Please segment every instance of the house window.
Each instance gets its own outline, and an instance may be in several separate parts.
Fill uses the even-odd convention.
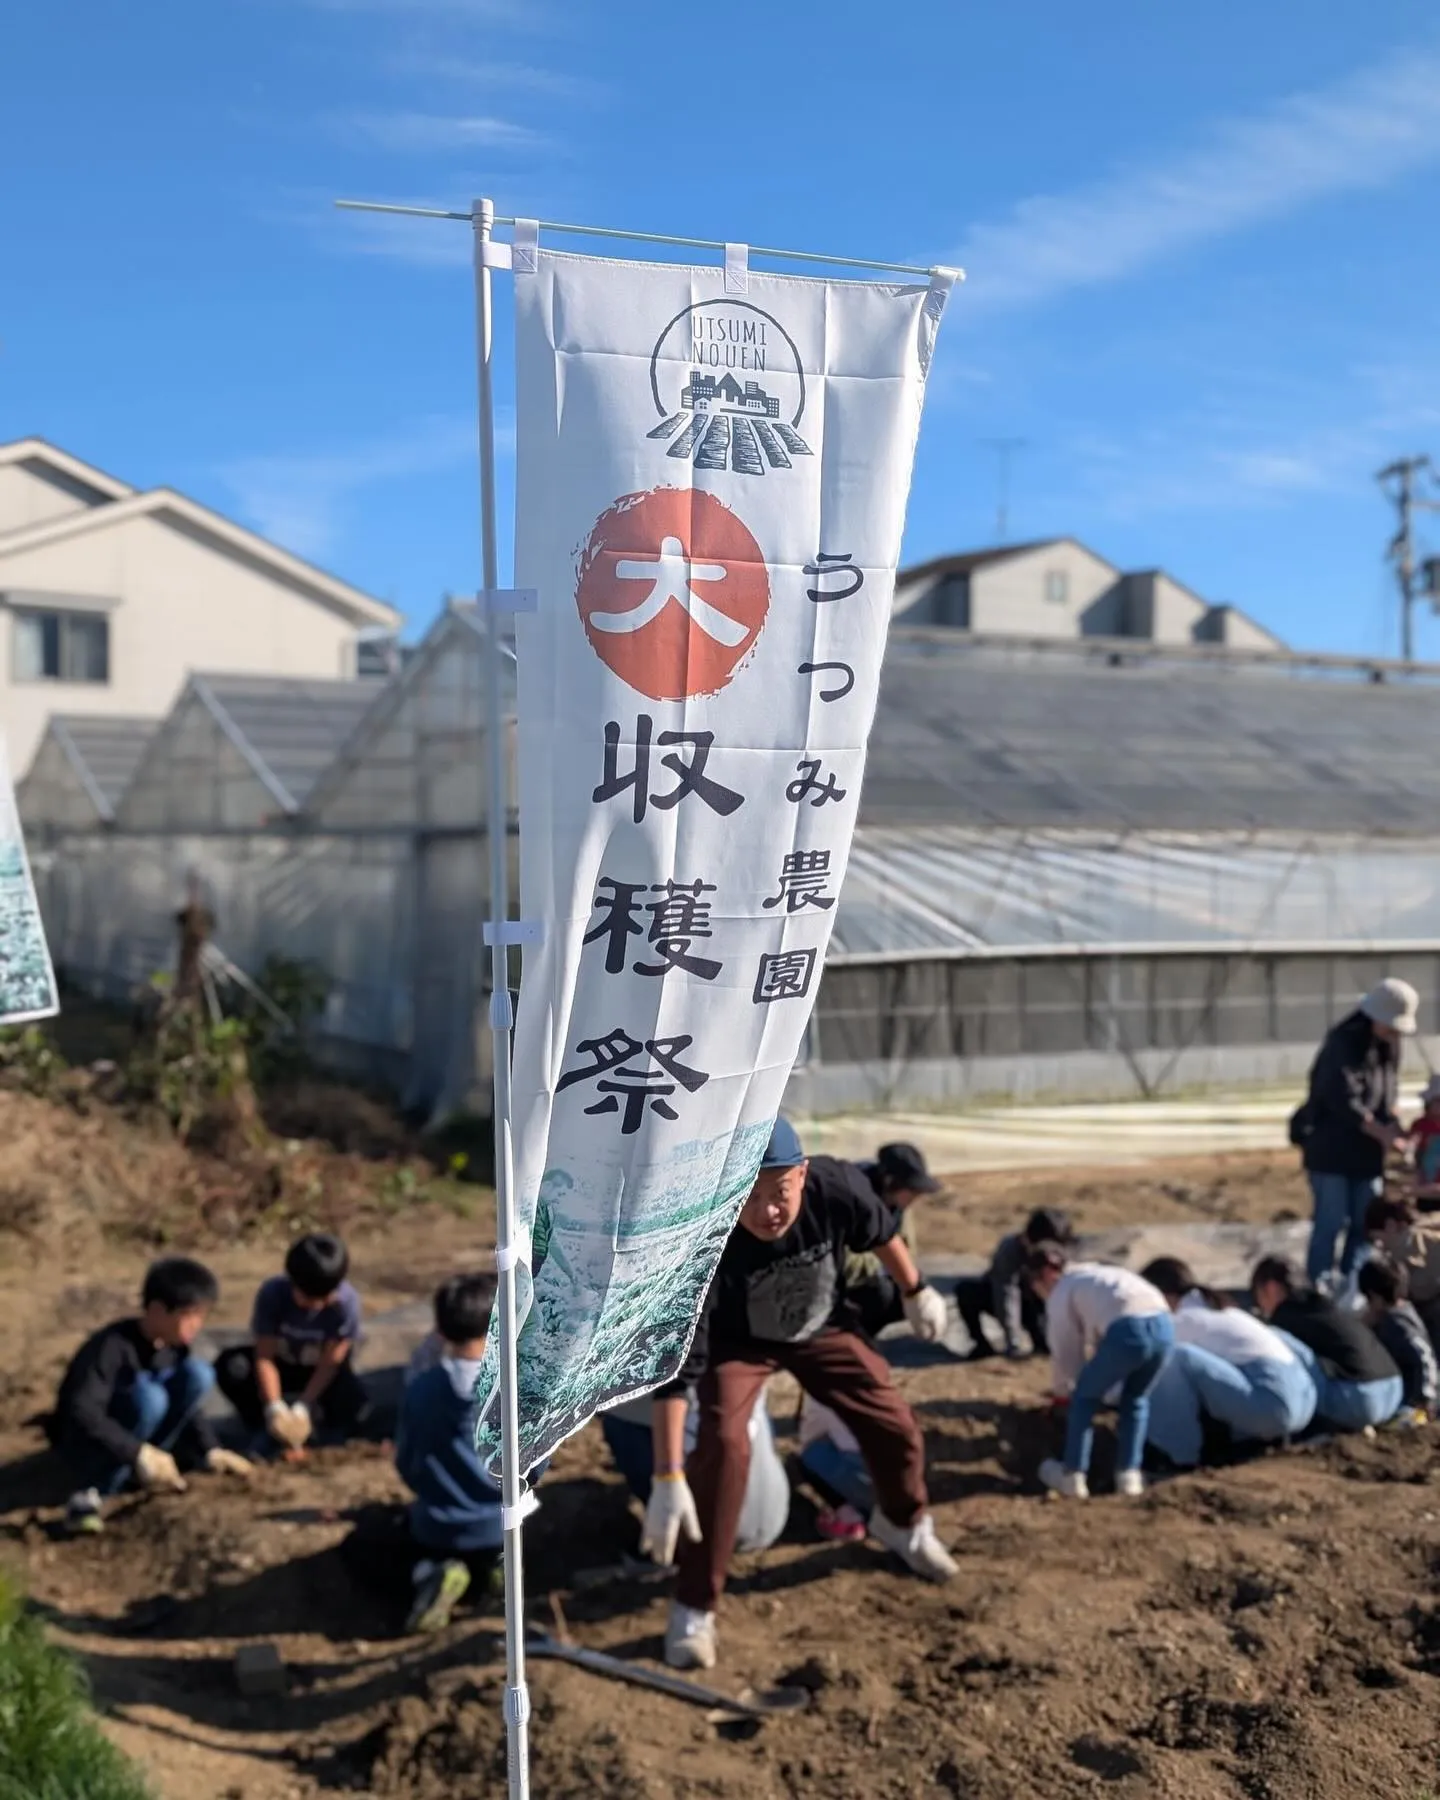
[[[14,616],[13,679],[22,682],[54,681],[103,684],[109,681],[109,620],[104,614],[64,611],[17,610]]]
[[[1068,604],[1068,572],[1062,569],[1052,569],[1045,572],[1044,583],[1045,598],[1047,603],[1062,605]]]

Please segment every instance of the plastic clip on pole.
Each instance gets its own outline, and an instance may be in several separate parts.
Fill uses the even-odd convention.
[[[488,785],[487,832],[493,929],[486,933],[491,951],[491,1018],[493,1053],[497,1265],[500,1270],[497,1296],[507,1673],[505,1708],[507,1735],[508,1800],[529,1800],[528,1722],[530,1710],[525,1677],[522,1510],[517,1401],[517,1315],[515,1263],[511,1259],[517,1236],[514,1204],[510,1027],[513,1016],[509,992],[508,847],[509,816],[505,734],[502,730],[501,654],[495,629],[486,629],[484,662]],[[477,305],[477,368],[484,604],[491,617],[501,609],[489,597],[498,596],[492,371],[491,238],[494,221],[493,202],[483,198],[472,203]]]

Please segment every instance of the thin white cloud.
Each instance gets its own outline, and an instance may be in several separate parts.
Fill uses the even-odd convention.
[[[402,18],[423,19],[439,15],[497,23],[530,23],[536,17],[536,7],[531,0],[299,0],[317,10],[341,13],[387,14]]]
[[[261,533],[298,554],[313,558],[328,555],[341,539],[352,508],[364,493],[392,483],[449,469],[476,455],[476,426],[473,417],[431,417],[393,436],[336,450],[253,457],[226,465],[219,472],[243,518]]]
[[[1257,115],[1221,123],[1205,143],[1166,162],[1128,169],[1073,193],[1025,199],[1005,219],[974,228],[956,257],[968,271],[965,309],[1042,301],[1074,289],[1114,282],[1189,248],[1292,213],[1324,197],[1377,188],[1440,158],[1440,52],[1410,50],[1389,56],[1335,85],[1286,98]]]
[[[1066,511],[1125,520],[1207,510],[1230,517],[1240,510],[1273,509],[1319,498],[1344,503],[1372,491],[1374,473],[1387,459],[1423,440],[1424,426],[1440,415],[1440,367],[1421,362],[1402,370],[1388,366],[1337,370],[1321,391],[1311,391],[1306,417],[1287,421],[1268,406],[1248,418],[1239,410],[1217,417],[1202,408],[1153,426],[1131,441],[1081,432],[1065,446],[1063,460],[1074,473],[1059,500]],[[1391,389],[1402,385],[1408,399],[1397,405]]]
[[[429,80],[444,80],[462,87],[503,94],[507,92],[533,94],[556,99],[588,99],[600,96],[605,90],[594,81],[555,69],[528,63],[476,61],[435,51],[400,53],[389,65],[393,72]]]
[[[498,117],[435,114],[412,111],[357,113],[336,117],[331,124],[340,135],[401,155],[482,149],[505,151],[533,151],[547,143],[543,135],[525,126]]]

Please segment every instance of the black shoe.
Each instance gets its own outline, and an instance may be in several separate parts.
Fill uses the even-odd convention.
[[[982,1338],[977,1340],[964,1360],[971,1362],[977,1362],[995,1357],[997,1353],[993,1346],[986,1340]]]

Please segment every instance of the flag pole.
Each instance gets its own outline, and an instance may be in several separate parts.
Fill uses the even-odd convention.
[[[529,1800],[528,1693],[525,1676],[522,1491],[519,1463],[516,1328],[516,1227],[513,1182],[511,1067],[512,1004],[510,999],[506,921],[509,915],[508,799],[502,714],[501,654],[498,639],[496,518],[492,368],[493,321],[491,271],[485,256],[495,218],[493,201],[484,197],[473,202],[482,552],[485,617],[485,724],[489,790],[487,831],[490,863],[491,961],[490,1021],[493,1046],[493,1118],[497,1237],[501,1467],[506,1652],[505,1716],[507,1731],[508,1800]]]

